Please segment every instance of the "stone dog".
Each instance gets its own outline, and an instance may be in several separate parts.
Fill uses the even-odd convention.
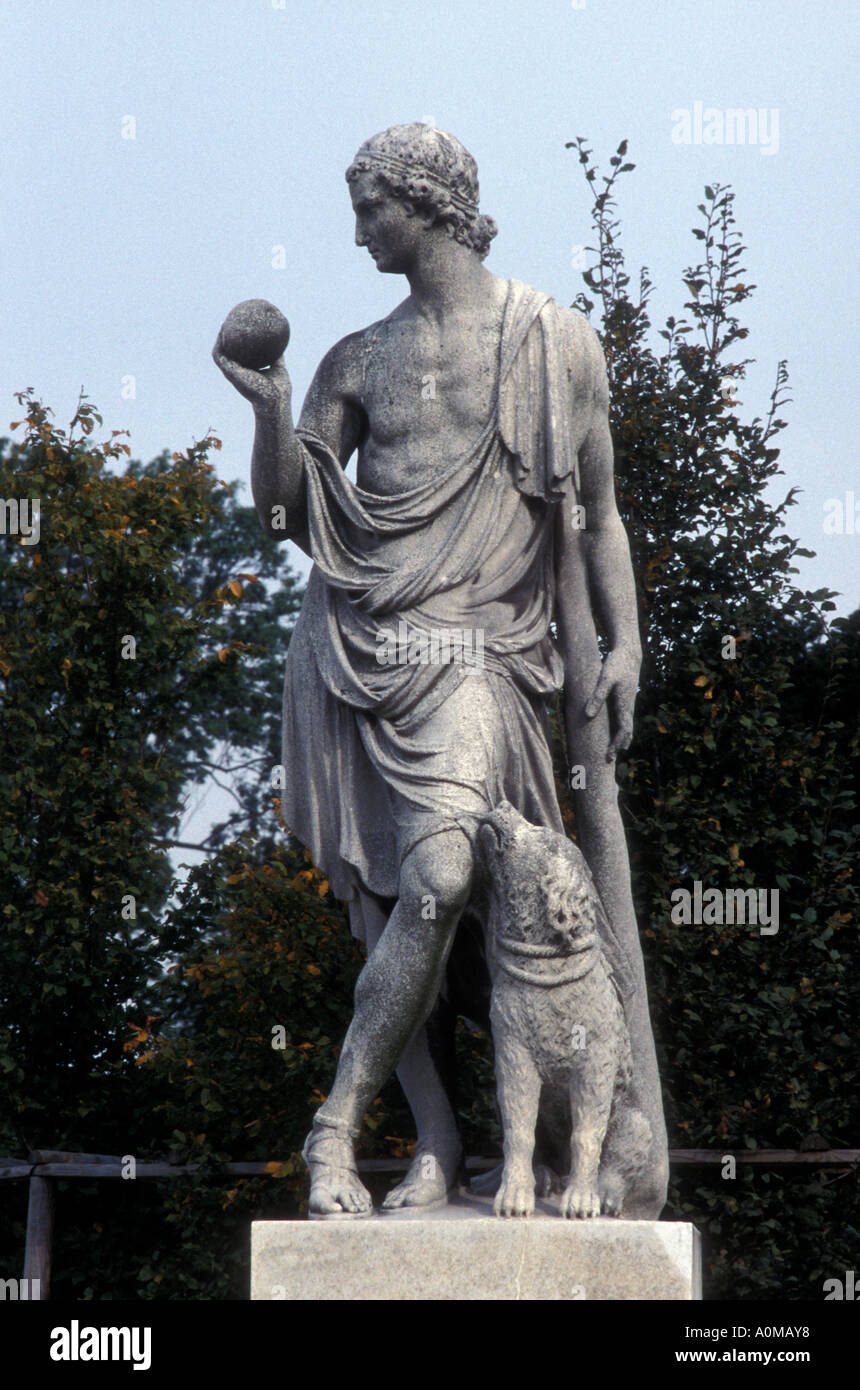
[[[580,1218],[622,1215],[625,1194],[644,1164],[652,1137],[648,1120],[630,1104],[631,1050],[620,990],[601,941],[601,927],[613,939],[593,880],[580,849],[562,834],[529,824],[505,801],[480,823],[478,838],[487,891],[487,954],[492,990],[490,1018],[494,1040],[497,1094],[503,1129],[504,1162],[494,1208],[497,1216],[529,1216],[535,1207],[535,1139],[538,1120],[555,1153],[554,1167],[564,1175],[560,1214]],[[539,1167],[539,1195],[546,1196],[556,1184]]]

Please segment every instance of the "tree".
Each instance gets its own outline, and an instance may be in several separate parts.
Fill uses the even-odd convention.
[[[635,739],[623,768],[622,801],[633,851],[634,882],[669,1110],[670,1144],[735,1150],[759,1147],[796,1148],[802,1141],[849,1145],[856,1139],[860,1077],[848,1021],[858,1013],[857,820],[856,795],[857,717],[851,674],[858,666],[845,621],[827,623],[832,591],[805,592],[794,584],[795,558],[809,554],[783,529],[796,489],[775,507],[765,497],[766,486],[779,471],[774,438],[782,428],[788,373],[781,362],[765,418],[742,419],[735,393],[748,361],[736,353],[748,334],[737,313],[754,288],[746,282],[731,190],[708,186],[695,235],[705,258],[684,272],[686,318],[667,318],[659,352],[649,343],[651,282],[645,269],[633,296],[618,236],[614,197],[618,177],[631,169],[623,142],[601,182],[582,139],[573,142],[592,192],[598,264],[583,274],[587,290],[576,302],[588,314],[598,301],[608,366],[619,505],[628,530],[637,574],[644,657]],[[820,1250],[802,1246],[810,1232],[779,1208],[784,1182],[775,1172],[745,1188],[742,1208],[730,1182],[714,1187],[676,1184],[676,1210],[705,1224],[722,1242],[711,1263],[712,1288],[736,1296],[779,1292],[773,1264],[778,1254],[786,1265],[784,1289],[797,1293],[819,1277]],[[777,890],[779,897],[779,933],[719,921],[682,924],[672,918],[672,893],[698,881],[706,887]],[[845,1213],[815,1178],[797,1209],[840,1225]],[[838,1262],[847,1238],[833,1235],[829,1258]],[[848,1228],[860,1226],[855,1184]]]
[[[234,488],[217,485],[207,454],[219,444],[213,437],[147,467],[132,463],[124,474],[110,471],[129,451],[116,430],[101,447],[92,436],[102,419],[83,396],[67,433],[53,426],[48,409],[23,391],[27,430],[23,442],[0,442],[0,486],[8,523],[0,550],[0,881],[3,921],[0,1001],[0,1152],[24,1154],[34,1147],[134,1154],[157,1139],[147,1121],[154,1100],[149,1078],[126,1048],[131,1031],[151,1014],[153,994],[169,952],[189,946],[181,923],[162,916],[174,882],[166,848],[176,838],[187,782],[205,777],[223,745],[229,756],[261,759],[263,776],[248,772],[240,791],[245,822],[272,835],[275,826],[270,777],[280,662],[299,592],[275,545],[250,524],[251,509],[237,507]],[[39,509],[38,535],[21,524],[35,501]],[[264,651],[247,640],[252,628],[268,639]]]
[[[793,495],[774,508],[763,495],[778,466],[774,441],[788,377],[781,363],[765,420],[743,421],[730,386],[743,375],[732,349],[748,335],[735,312],[747,295],[729,191],[708,189],[702,209],[705,263],[685,272],[691,322],[670,318],[659,354],[649,346],[648,276],[642,272],[637,302],[631,300],[611,202],[615,179],[625,169],[623,145],[595,201],[598,265],[585,284],[602,302],[601,330],[609,366],[620,505],[633,543],[646,656],[635,743],[622,769],[623,795],[674,1146],[731,1149],[795,1146],[816,1134],[849,1144],[857,1098],[857,1072],[847,1053],[847,1019],[856,1004],[856,902],[850,862],[856,837],[851,759],[858,739],[843,717],[853,708],[852,658],[841,625],[827,626],[830,591],[806,594],[791,581],[799,546],[782,529]],[[199,1290],[213,1296],[243,1287],[236,1235],[254,1213],[298,1214],[306,1184],[298,1150],[330,1074],[350,1015],[350,984],[361,960],[342,928],[306,908],[324,885],[302,861],[243,854],[226,878],[201,870],[182,909],[222,923],[218,935],[184,959],[169,992],[188,997],[180,1033],[172,1027],[167,1002],[157,1034],[143,1043],[152,1067],[169,1069],[174,1123],[200,1159],[283,1154],[278,1196],[261,1184],[233,1186],[222,1203],[217,1169],[194,1203],[174,1192],[172,1213],[190,1231],[174,1279],[220,1243],[224,1260],[195,1270]],[[790,1179],[791,1221],[785,1215],[786,1179],[741,1171],[736,1183],[675,1179],[670,1213],[696,1221],[707,1233],[711,1293],[747,1296],[818,1292],[827,1273],[812,1235],[825,1230],[830,1262],[847,1259],[857,1210],[834,1198],[829,1178]],[[679,925],[671,920],[671,892],[697,879],[727,887],[767,886],[781,893],[780,928],[774,940],[747,926]],[[460,1031],[461,1115],[470,1152],[492,1153],[497,1145],[486,1039]],[[397,1091],[388,1086],[365,1119],[364,1153],[402,1152],[408,1123]],[[270,1031],[281,1017],[287,1022],[281,1051],[270,1052]],[[598,178],[579,142],[590,184]],[[582,295],[578,306],[591,313],[596,303]]]
[[[273,848],[278,836],[271,771],[280,761],[280,705],[286,644],[300,606],[303,587],[285,559],[282,546],[262,533],[255,508],[237,504],[238,483],[218,483],[223,493],[212,492],[212,524],[188,532],[176,557],[176,578],[185,594],[186,611],[207,603],[220,605],[220,620],[200,627],[200,660],[182,708],[186,718],[175,732],[170,755],[181,771],[187,794],[193,787],[217,785],[231,794],[237,804],[225,821],[214,824],[205,839],[205,848],[215,848],[248,830],[259,840],[261,851]],[[173,470],[175,460],[165,452],[147,466],[132,460],[126,472],[133,479],[156,479]]]
[[[40,1144],[192,1158],[204,1165],[195,1180],[100,1196],[97,1232],[80,1189],[62,1242],[66,1287],[86,1296],[242,1297],[249,1218],[300,1212],[305,1185],[298,1150],[344,1034],[361,955],[316,868],[278,830],[267,770],[279,760],[279,651],[298,594],[292,576],[274,593],[281,558],[228,488],[216,488],[206,456],[214,440],[114,478],[104,468],[125,446],[91,444],[94,410],[84,402],[66,439],[28,399],[28,442],[0,458],[2,491],[46,498],[46,541],[0,551],[0,825],[6,910],[0,1049],[2,1145],[14,1152]],[[860,1078],[849,1022],[860,1006],[856,887],[858,618],[829,622],[831,591],[804,592],[794,584],[799,543],[784,531],[793,496],[768,504],[788,375],[781,362],[765,418],[742,419],[733,388],[744,376],[738,308],[749,296],[729,189],[706,188],[695,235],[705,258],[684,273],[686,317],[671,317],[652,346],[647,271],[632,298],[613,204],[617,178],[632,167],[621,144],[602,183],[582,140],[575,143],[592,192],[597,258],[577,306],[598,311],[609,372],[619,501],[634,555],[645,657],[635,740],[619,771],[673,1146],[723,1150],[856,1143]],[[696,1221],[706,1236],[710,1294],[719,1297],[820,1297],[822,1280],[852,1266],[860,1220],[856,1176],[791,1177],[739,1167],[737,1179],[675,1177],[668,1215]],[[214,852],[171,902],[165,844],[176,837],[184,786],[241,762],[237,813],[207,838]],[[708,887],[779,892],[778,932],[732,922],[678,920],[673,894],[697,881]],[[487,1039],[460,1028],[461,1114],[469,1151],[491,1153],[496,1143]],[[393,1082],[366,1117],[365,1154],[404,1153],[406,1110]],[[223,1159],[274,1158],[270,1179],[225,1183]],[[116,652],[125,635],[140,636],[136,664]],[[118,906],[127,891],[136,896],[137,918],[124,919]]]

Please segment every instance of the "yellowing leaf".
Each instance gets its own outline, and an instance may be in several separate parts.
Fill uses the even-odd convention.
[[[316,977],[321,975],[321,970],[314,963],[309,963],[306,968],[308,972],[312,975]]]
[[[708,685],[708,677],[705,675],[700,675],[695,678],[693,683],[695,687],[700,687]]]
[[[239,597],[242,593],[242,585],[236,580],[231,580],[227,586],[233,594],[234,596]]]

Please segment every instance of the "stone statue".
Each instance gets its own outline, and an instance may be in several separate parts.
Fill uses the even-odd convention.
[[[561,688],[579,840],[613,931],[632,1053],[631,1102],[650,1125],[651,1145],[624,1206],[624,1216],[656,1219],[665,1201],[668,1152],[613,759],[630,741],[641,654],[629,546],[615,503],[606,370],[598,338],[583,316],[524,284],[495,277],[483,264],[497,226],[480,212],[476,162],[454,136],[418,122],[387,129],[362,145],[346,174],[356,219],[356,244],[367,248],[381,274],[405,274],[410,293],[389,316],[339,341],[321,361],[294,429],[289,376],[281,358],[265,371],[229,359],[220,334],[213,353],[218,366],[255,409],[252,491],[263,526],[292,540],[315,561],[288,654],[283,711],[284,817],[349,908],[351,927],[369,949],[331,1091],[317,1112],[304,1151],[311,1175],[310,1215],[344,1219],[370,1215],[372,1201],[357,1173],[353,1147],[365,1111],[395,1068],[416,1121],[417,1154],[405,1178],[385,1199],[384,1210],[439,1205],[456,1184],[463,1155],[433,1021],[469,922],[487,917],[476,833],[504,801],[531,823],[563,834],[548,743],[547,698]],[[357,485],[343,472],[357,450]],[[595,621],[609,646],[601,661]]]
[[[561,1215],[584,1218],[622,1215],[652,1147],[650,1125],[630,1097],[632,1060],[624,1007],[625,980],[616,977],[609,959],[610,948],[623,969],[623,958],[582,853],[570,839],[551,829],[531,826],[505,801],[480,825],[478,841],[487,895],[487,950],[492,986],[491,1021],[494,1043],[498,1101],[504,1134],[504,1164],[494,1206],[497,1216],[528,1216],[534,1211],[536,1183],[541,1197],[562,1189]],[[535,1133],[541,1118],[544,1162],[534,1166]]]

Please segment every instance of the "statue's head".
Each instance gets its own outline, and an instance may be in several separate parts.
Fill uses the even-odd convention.
[[[479,212],[479,187],[475,160],[454,136],[426,124],[416,122],[389,128],[372,137],[361,146],[346,173],[358,215],[360,201],[371,206],[381,200],[395,200],[408,217],[415,217],[426,228],[442,225],[450,237],[473,251],[483,260],[497,231],[495,220]],[[378,269],[389,269],[377,259]]]

